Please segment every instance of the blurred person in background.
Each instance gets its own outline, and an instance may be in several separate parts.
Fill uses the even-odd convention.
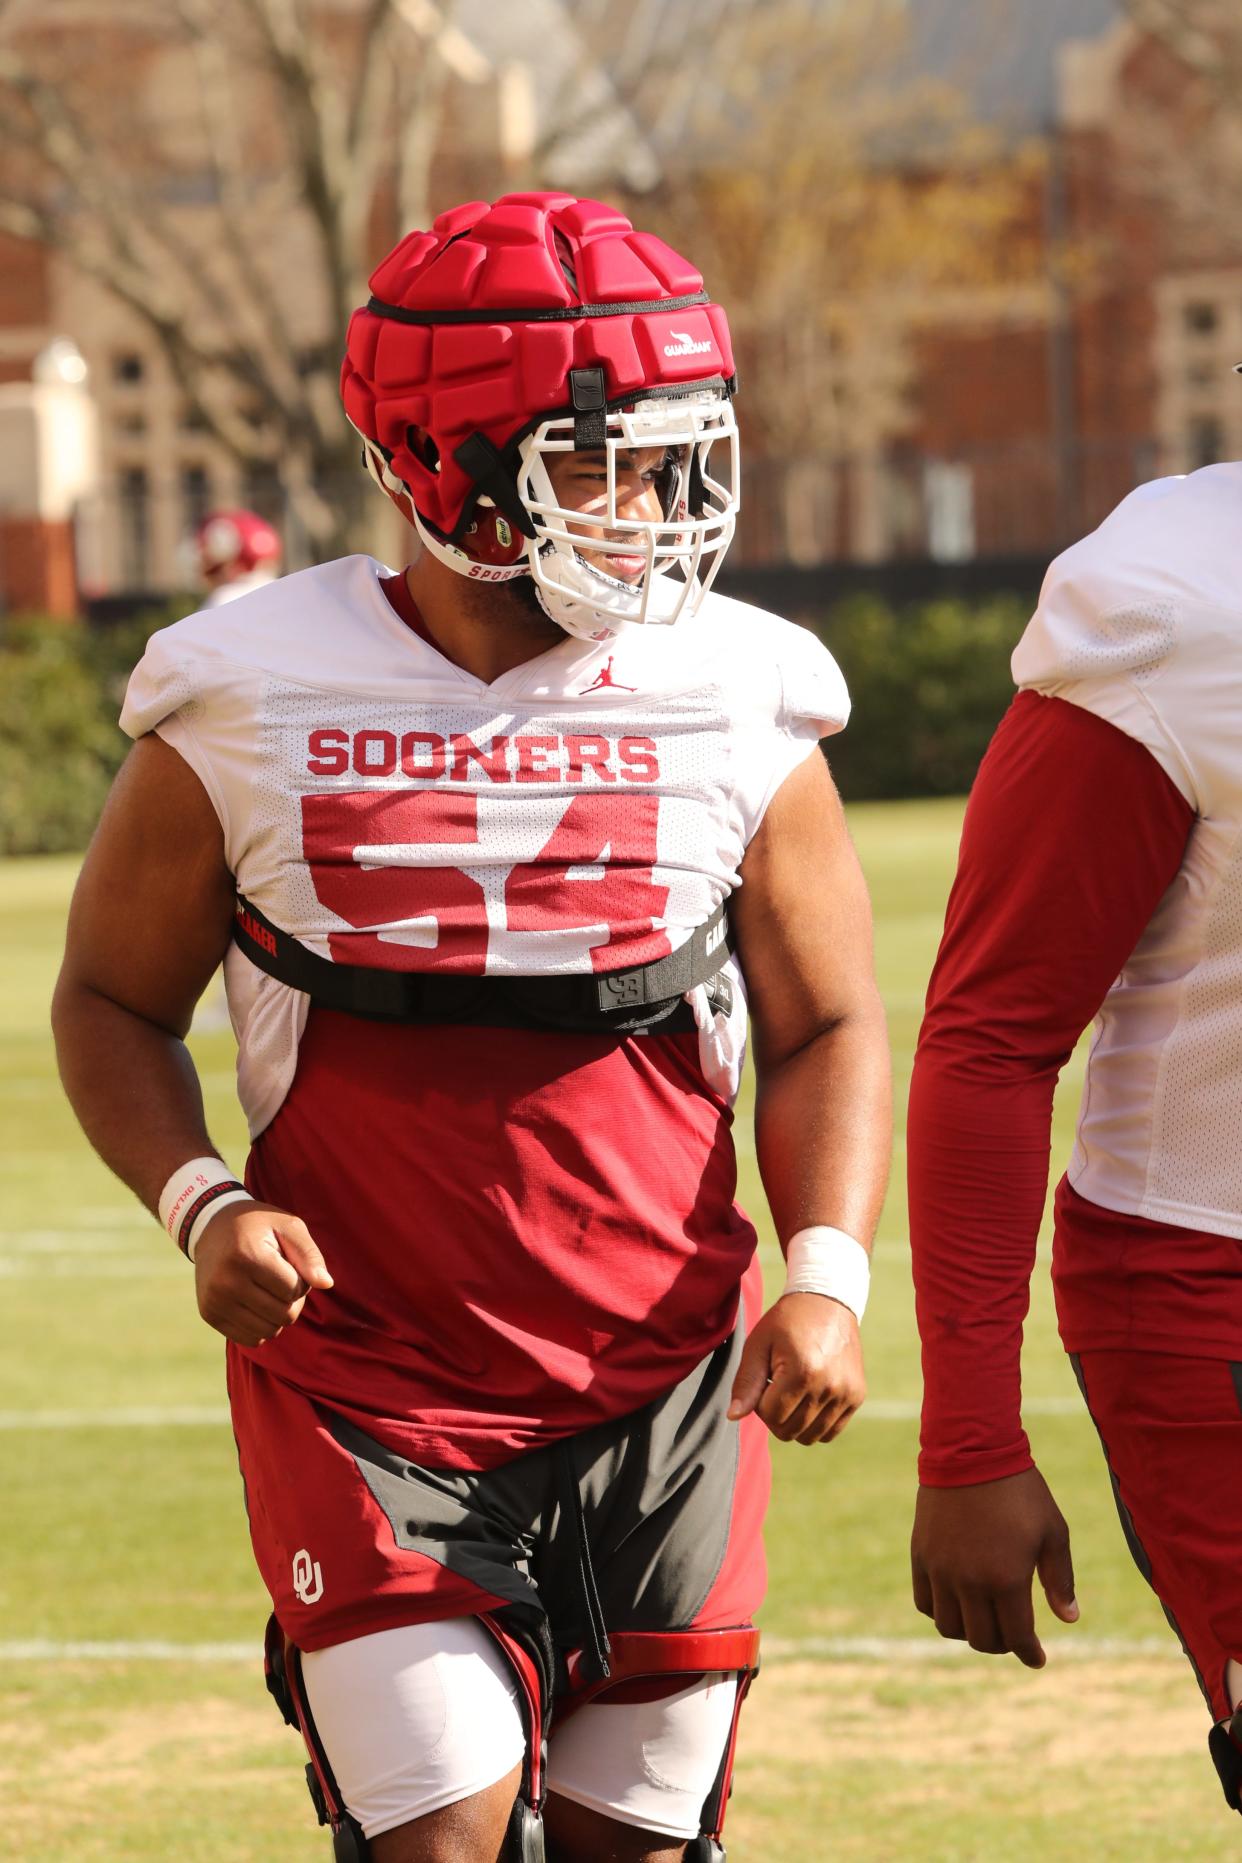
[[[234,600],[277,579],[280,573],[281,543],[274,528],[254,512],[241,508],[207,513],[194,534],[194,557],[199,577],[207,592],[201,607],[208,610]]]
[[[910,1227],[925,1380],[919,1492],[912,1544],[914,1600],[944,1636],[1043,1665],[1031,1604],[1034,1576],[1062,1621],[1078,1619],[1067,1526],[1032,1458],[1021,1421],[1020,1345],[1047,1184],[1053,1087],[1082,1030],[1095,1018],[1074,1152],[1056,1193],[1052,1268],[1060,1332],[1103,1447],[1128,1546],[1186,1650],[1213,1719],[1209,1743],[1230,1806],[1242,1810],[1242,759],[1242,463],[1145,484],[1049,569],[1037,610],[1012,658],[1019,693],[993,739],[971,793],[942,945],[930,985],[909,1102]]]
[[[402,574],[360,555],[308,570],[155,635],[128,691],[123,724],[138,741],[113,793],[76,894],[56,1014],[64,1082],[89,1137],[193,1259],[201,1314],[226,1337],[229,1387],[255,1555],[273,1600],[268,1681],[310,1746],[313,1793],[343,1859],[527,1859],[550,1857],[660,1863],[718,1858],[738,1714],[756,1659],[768,1440],[832,1441],[864,1397],[859,1323],[889,1147],[887,1036],[871,968],[869,903],[818,740],[844,725],[849,701],[833,660],[810,633],[710,590],[737,511],[736,383],[726,319],[690,263],[601,203],[535,193],[454,208],[383,261],[350,330],[342,393],[371,475],[417,532],[421,552]],[[251,1149],[244,1187],[212,1147],[184,1037],[197,996],[224,951]],[[758,1069],[756,1151],[787,1265],[786,1289],[762,1316],[753,1227],[736,1205],[731,1111],[744,1058],[749,1000]]]

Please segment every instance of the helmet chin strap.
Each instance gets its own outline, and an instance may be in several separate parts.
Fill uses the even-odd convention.
[[[509,566],[487,564],[471,557],[466,550],[438,535],[421,516],[410,500],[415,530],[425,548],[441,562],[466,578],[484,584],[497,585],[530,575],[529,566],[523,559]]]
[[[486,585],[498,585],[530,576],[540,606],[550,620],[572,637],[599,643],[612,639],[642,611],[642,589],[598,571],[576,552],[556,551],[556,583],[549,583],[534,566],[539,544],[529,543],[522,558],[513,566],[501,567],[477,562],[465,549],[437,535],[411,504],[415,530],[423,545],[435,558],[467,579]],[[656,577],[648,607],[649,619],[660,622],[675,607],[680,588]]]
[[[577,638],[593,642],[606,642],[637,621],[644,608],[642,581],[637,585],[612,577],[594,567],[581,554],[545,545],[544,549],[555,559],[555,582],[533,569],[537,598],[545,613],[564,631]],[[656,573],[646,603],[646,620],[657,624],[672,619],[682,604],[683,587]],[[533,557],[539,546],[530,545],[527,553]]]
[[[421,516],[402,481],[397,478],[375,444],[363,437],[366,469],[380,488],[402,496],[411,512],[415,531],[424,547],[439,561],[469,580],[496,586],[529,575],[534,582],[537,599],[546,616],[571,637],[598,644],[612,639],[640,617],[659,624],[676,618],[685,604],[686,587],[658,573],[651,576],[651,589],[644,602],[645,575],[636,586],[595,568],[578,551],[548,542],[528,541],[521,559],[509,567],[478,562],[463,548],[439,535]],[[555,565],[555,581],[542,573],[541,553],[546,553]]]

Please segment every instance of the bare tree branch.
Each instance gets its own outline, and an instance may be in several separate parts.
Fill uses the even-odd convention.
[[[1233,89],[1242,70],[1242,25],[1236,7],[1217,0],[1124,0],[1126,13],[1139,30],[1164,43],[1188,69],[1218,88]]]
[[[357,150],[369,126],[381,109],[384,93],[389,87],[389,76],[384,67],[399,22],[393,0],[370,0],[366,17],[360,27],[361,44],[357,71],[347,114],[346,143],[351,155]]]
[[[344,205],[348,159],[344,107],[333,86],[327,83],[313,33],[308,30],[304,10],[297,0],[241,0],[241,4],[257,28],[266,50],[269,71],[278,88],[285,119],[291,135],[302,196],[309,210],[321,249],[334,326],[343,329],[354,295],[355,267],[347,250]]]
[[[185,28],[194,55],[208,154],[218,205],[217,218],[242,294],[230,293],[228,299],[246,314],[254,358],[262,357],[265,367],[253,371],[270,411],[304,409],[312,420],[315,413],[302,393],[297,356],[289,336],[287,310],[281,303],[263,261],[259,240],[254,237],[254,184],[244,167],[227,50],[218,30],[218,13],[207,0],[176,0],[176,11]]]
[[[438,52],[438,35],[453,28],[454,0],[449,0],[435,19],[437,40],[424,39],[422,56],[400,62],[397,93],[398,111],[397,208],[401,229],[429,225],[433,216],[429,196],[431,165],[441,134],[442,117],[449,72]],[[409,12],[403,14],[409,26]]]

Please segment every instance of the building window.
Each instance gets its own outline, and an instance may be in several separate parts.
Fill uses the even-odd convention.
[[[1213,271],[1171,276],[1158,281],[1155,290],[1157,317],[1152,355],[1156,370],[1155,440],[1159,447],[1158,471],[1175,473],[1196,470],[1219,461],[1242,457],[1242,394],[1230,366],[1242,357],[1242,263]]]
[[[243,479],[242,498],[244,505],[279,530],[283,524],[285,515],[283,489],[273,464],[249,465]]]
[[[145,468],[139,466],[123,469],[119,479],[119,517],[120,581],[123,589],[132,590],[144,589],[148,583],[150,528],[150,502],[148,477]]]
[[[135,386],[145,381],[146,371],[145,359],[139,352],[117,352],[112,358],[112,379],[115,384],[122,386]]]
[[[1192,471],[1219,462],[1225,455],[1225,437],[1222,423],[1216,416],[1195,416],[1190,420],[1187,433],[1187,469]]]
[[[1188,332],[1197,336],[1210,336],[1217,333],[1220,322],[1219,310],[1215,303],[1203,300],[1189,302],[1184,308],[1184,323]]]
[[[196,530],[211,507],[212,493],[210,476],[205,466],[200,463],[190,463],[182,466],[180,474],[180,490],[183,528],[188,531]]]
[[[951,563],[972,560],[976,554],[975,495],[974,470],[969,464],[940,460],[928,460],[924,468],[924,497],[926,513],[928,554],[933,561]]]

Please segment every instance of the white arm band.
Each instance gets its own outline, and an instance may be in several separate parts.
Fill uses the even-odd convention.
[[[783,1293],[808,1292],[831,1297],[847,1307],[861,1323],[867,1302],[870,1279],[869,1254],[855,1239],[843,1231],[827,1226],[811,1226],[798,1231],[788,1242],[786,1252],[787,1279]]]
[[[228,1203],[251,1198],[245,1187],[218,1157],[201,1157],[189,1161],[172,1174],[161,1193],[158,1203],[159,1219],[169,1235],[193,1262],[198,1240],[207,1223]]]

